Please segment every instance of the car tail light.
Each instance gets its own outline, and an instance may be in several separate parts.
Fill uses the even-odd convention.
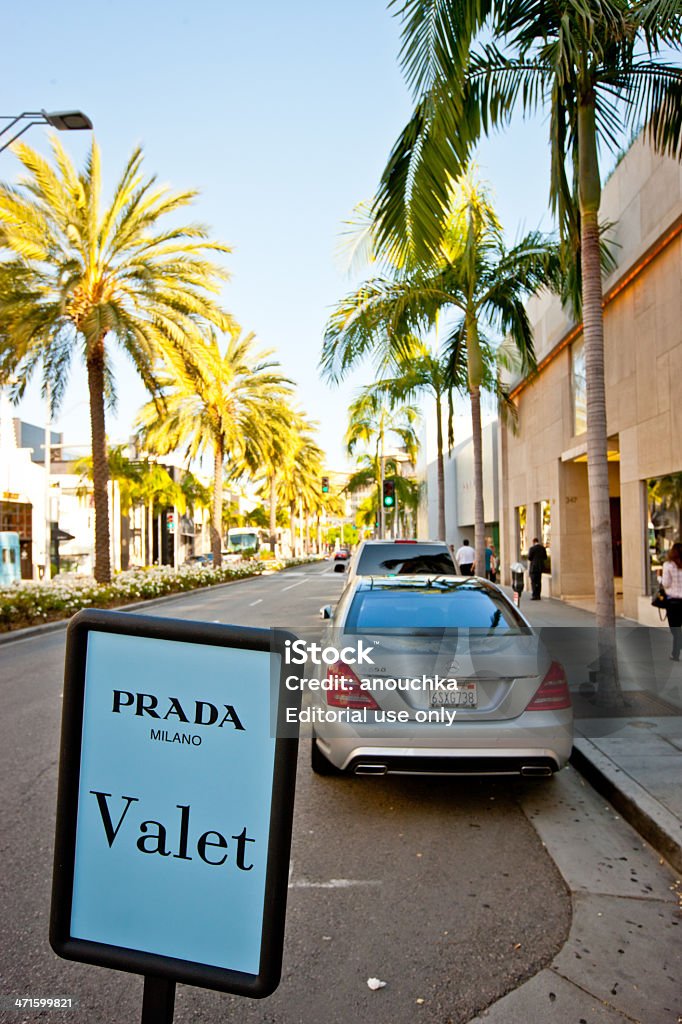
[[[396,538],[393,543],[400,544],[417,544],[419,541],[412,539],[404,539]]]
[[[546,674],[542,683],[526,708],[527,711],[537,711],[565,709],[571,707],[571,699],[565,672],[560,663],[553,661]]]
[[[344,663],[339,661],[330,667],[327,673],[327,677],[333,685],[330,689],[326,691],[327,704],[331,706],[341,708],[379,710],[379,706],[369,691],[362,689],[360,680],[350,668]]]

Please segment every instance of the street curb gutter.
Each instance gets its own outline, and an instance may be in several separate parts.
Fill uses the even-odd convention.
[[[674,815],[598,748],[587,738],[576,737],[570,759],[571,763],[601,795],[605,797],[656,851],[662,855],[676,871],[682,872],[682,825]]]

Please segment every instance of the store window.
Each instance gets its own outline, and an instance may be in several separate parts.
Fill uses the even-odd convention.
[[[516,525],[517,557],[526,557],[528,550],[527,517],[527,505],[516,506],[515,513]]]
[[[33,506],[29,503],[2,500],[0,504],[0,531],[18,532],[21,538],[32,539],[32,512]]]
[[[682,472],[647,480],[648,516],[647,539],[648,560],[649,592],[654,592],[663,564],[673,543],[682,540]]]
[[[585,358],[584,341],[581,339],[573,343],[571,350],[571,375],[573,422],[573,435],[579,435],[585,433],[587,429],[587,411]]]

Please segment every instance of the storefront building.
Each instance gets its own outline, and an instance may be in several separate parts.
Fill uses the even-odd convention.
[[[604,187],[600,220],[613,225],[609,233],[617,266],[604,283],[604,317],[608,447],[614,575],[621,613],[652,626],[660,621],[649,600],[657,573],[673,541],[679,540],[682,527],[682,167],[677,161],[656,155],[640,136],[631,146]],[[534,330],[539,372],[528,378],[511,382],[518,409],[517,433],[500,423],[499,463],[502,560],[505,567],[524,554],[537,536],[551,553],[543,592],[588,603],[594,595],[586,450],[585,364],[581,326],[572,322],[557,297],[544,293],[530,300],[527,308]]]
[[[432,407],[427,408],[422,431],[420,457],[416,471],[423,486],[424,500],[420,506],[418,521],[418,537],[444,540],[457,551],[466,537],[474,545],[474,459],[470,404],[467,396],[455,394],[453,398],[453,446],[450,450],[445,446],[444,457],[445,537],[439,537],[438,524],[438,482],[435,413]],[[485,535],[499,551],[499,495],[497,402],[493,396],[484,392],[482,396],[482,446]],[[447,403],[443,402],[444,433],[447,434]]]

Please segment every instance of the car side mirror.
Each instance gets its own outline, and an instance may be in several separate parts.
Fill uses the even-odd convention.
[[[342,573],[346,571],[346,566],[344,562],[336,562],[334,566],[334,571]]]
[[[332,618],[332,605],[327,605],[320,608],[320,613],[322,618],[327,620]]]

